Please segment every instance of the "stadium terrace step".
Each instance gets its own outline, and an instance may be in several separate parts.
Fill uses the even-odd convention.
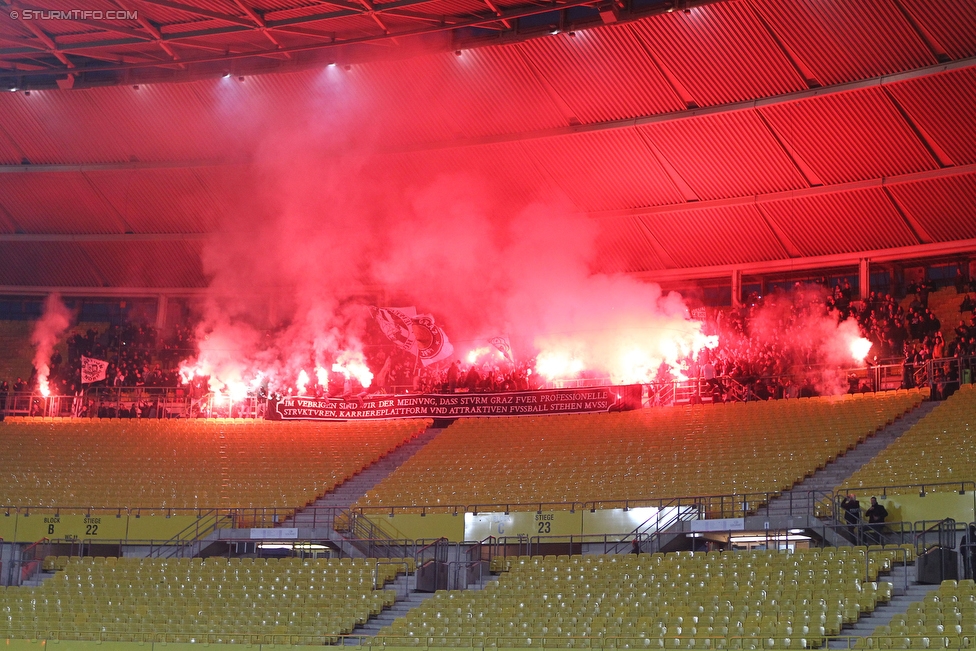
[[[771,501],[761,512],[772,517],[789,515],[792,507],[793,515],[804,515],[796,513],[797,508],[812,507],[812,503],[806,498],[811,491],[818,493],[831,493],[857,470],[870,461],[919,421],[930,413],[939,403],[926,401],[911,412],[898,419],[834,461]],[[809,512],[805,515],[814,515]]]
[[[864,614],[856,623],[849,627],[845,627],[840,634],[847,637],[865,637],[871,635],[878,626],[888,625],[896,615],[904,615],[912,603],[922,601],[926,594],[938,588],[938,586],[917,584],[915,580],[915,566],[895,567],[890,576],[883,578],[893,584],[893,596],[890,602],[875,608],[873,612]],[[827,648],[834,649],[849,649],[850,645],[847,639],[831,640]],[[905,585],[906,573],[908,581],[908,587],[906,592]]]
[[[399,576],[392,585],[388,585],[388,589],[395,589],[399,595],[405,591],[408,591],[407,597],[398,596],[397,601],[390,607],[385,609],[377,616],[369,619],[364,625],[358,626],[353,630],[352,636],[344,640],[345,645],[360,645],[362,638],[357,636],[374,636],[383,628],[390,625],[395,620],[406,615],[410,611],[436,594],[410,591],[408,587],[415,584],[415,576]]]
[[[413,439],[399,447],[341,484],[329,493],[319,498],[307,507],[296,512],[292,517],[285,520],[280,526],[307,529],[315,528],[317,517],[316,510],[347,509],[369,490],[388,476],[439,434],[443,428],[429,428]],[[344,554],[360,557],[363,553],[352,545],[346,536],[332,529],[329,533],[329,538],[340,545]]]

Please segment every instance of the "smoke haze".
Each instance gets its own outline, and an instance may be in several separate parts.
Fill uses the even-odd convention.
[[[57,293],[52,293],[45,300],[41,317],[34,325],[31,335],[31,342],[35,349],[33,360],[33,365],[36,370],[39,391],[46,397],[49,393],[48,380],[51,372],[50,365],[51,356],[60,337],[69,327],[71,320],[71,313],[61,300]]]

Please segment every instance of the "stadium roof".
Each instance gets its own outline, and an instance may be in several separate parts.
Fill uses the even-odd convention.
[[[717,276],[734,268],[799,267],[868,255],[875,259],[976,251],[976,5],[968,0],[732,0],[697,4],[686,11],[666,12],[666,4],[617,6],[552,2],[528,4],[461,0],[376,5],[275,0],[61,0],[43,7],[136,8],[143,22],[122,27],[82,21],[0,19],[0,76],[19,91],[0,93],[0,287],[7,291],[52,286],[87,288],[195,288],[207,284],[200,260],[201,242],[241,200],[240,189],[255,181],[250,163],[262,126],[247,124],[246,111],[278,102],[314,102],[326,74],[335,75],[365,110],[330,114],[336,130],[365,132],[381,147],[361,165],[378,172],[420,178],[459,168],[476,170],[519,193],[542,182],[600,223],[599,269],[658,277]],[[429,24],[432,15],[447,17],[432,52],[415,54],[415,42],[395,32]],[[274,27],[289,17],[313,17],[305,22],[345,43],[346,49],[315,45],[321,37]],[[182,77],[194,81],[133,86],[133,80]],[[363,55],[357,33],[385,52]],[[484,19],[476,33],[458,22],[473,15]],[[74,90],[38,90],[59,79]],[[12,0],[18,11],[35,6]]]

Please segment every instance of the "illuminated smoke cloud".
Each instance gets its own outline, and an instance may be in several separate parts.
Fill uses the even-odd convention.
[[[767,296],[763,305],[753,310],[746,336],[740,338],[730,337],[728,341],[736,351],[749,351],[750,356],[763,349],[774,351],[780,367],[776,371],[786,373],[813,367],[819,370],[811,377],[816,390],[825,395],[844,393],[849,388],[844,370],[863,365],[870,352],[870,341],[862,337],[854,316],[839,322],[839,312],[828,312],[826,308],[827,291],[819,285],[804,285],[788,293],[775,293]]]
[[[60,336],[69,327],[72,315],[68,308],[64,304],[57,293],[52,293],[45,300],[41,317],[35,324],[31,336],[31,342],[35,349],[33,360],[33,365],[37,372],[38,388],[41,394],[46,397],[50,394],[48,382],[50,374],[50,359]]]
[[[553,368],[568,356],[567,373],[580,369],[621,383],[651,379],[663,363],[671,364],[671,375],[682,376],[676,360],[707,345],[699,323],[690,320],[680,296],[628,277],[593,274],[598,224],[555,195],[544,179],[521,179],[517,190],[477,168],[476,155],[463,164],[437,162],[438,153],[428,154],[430,169],[393,164],[397,157],[376,153],[364,119],[355,134],[343,126],[349,115],[388,111],[350,92],[300,104],[274,107],[275,120],[265,120],[267,133],[243,177],[239,205],[229,206],[224,226],[204,247],[204,267],[212,279],[198,332],[199,355],[187,363],[183,374],[210,375],[214,391],[252,386],[259,371],[274,391],[295,388],[300,374],[312,379],[320,367],[341,379],[351,376],[367,387],[377,369],[366,369],[363,337],[369,320],[368,304],[415,306],[419,313],[432,314],[455,346],[458,359],[487,344],[488,338],[505,332],[521,361],[541,353],[542,368]],[[421,112],[438,103],[436,97],[425,97],[425,106],[396,106],[399,113]]]

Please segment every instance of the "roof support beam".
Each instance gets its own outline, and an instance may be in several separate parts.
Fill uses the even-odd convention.
[[[203,241],[209,239],[212,235],[204,233],[181,233],[177,234],[167,233],[126,234],[21,234],[0,233],[0,242],[57,242],[61,243],[69,242],[188,242]]]
[[[255,24],[266,38],[279,49],[283,47],[281,43],[273,34],[268,31],[266,22],[262,17],[258,15],[256,11],[247,6],[240,0],[234,0],[234,2]],[[291,59],[292,55],[286,52],[283,54],[286,58]]]
[[[0,285],[0,295],[33,296],[45,296],[52,293],[57,293],[63,296],[135,298],[165,296],[169,297],[178,296],[190,297],[208,295],[213,293],[204,288],[182,288],[162,287],[158,288],[136,287],[122,287],[116,288],[94,287],[60,286],[20,286]]]
[[[23,21],[31,32],[47,47],[47,52],[52,55],[64,64],[69,69],[74,69],[75,65],[71,62],[63,52],[59,51],[58,47],[50,36],[44,32],[32,21]]]
[[[600,218],[625,217],[663,213],[675,213],[690,210],[757,204],[821,195],[833,194],[869,188],[881,188],[902,183],[970,174],[976,174],[976,164],[961,166],[860,181],[764,194],[680,204],[670,204],[660,206],[588,213],[593,217]]]
[[[745,264],[663,270],[636,273],[631,275],[645,280],[657,282],[712,279],[727,280],[735,271],[745,275],[755,275],[825,269],[840,267],[857,267],[862,259],[867,259],[872,263],[893,262],[929,258],[939,258],[976,253],[976,239],[966,239],[953,241],[851,253],[778,260]]]
[[[438,142],[391,150],[390,153],[400,153],[476,146],[555,137],[584,133],[610,130],[689,119],[702,116],[719,114],[789,103],[809,98],[826,96],[866,88],[880,87],[913,79],[931,76],[950,71],[976,68],[976,56],[945,64],[939,64],[902,73],[882,76],[808,90],[803,90],[758,100],[751,100],[639,118],[617,120],[534,131]]]

